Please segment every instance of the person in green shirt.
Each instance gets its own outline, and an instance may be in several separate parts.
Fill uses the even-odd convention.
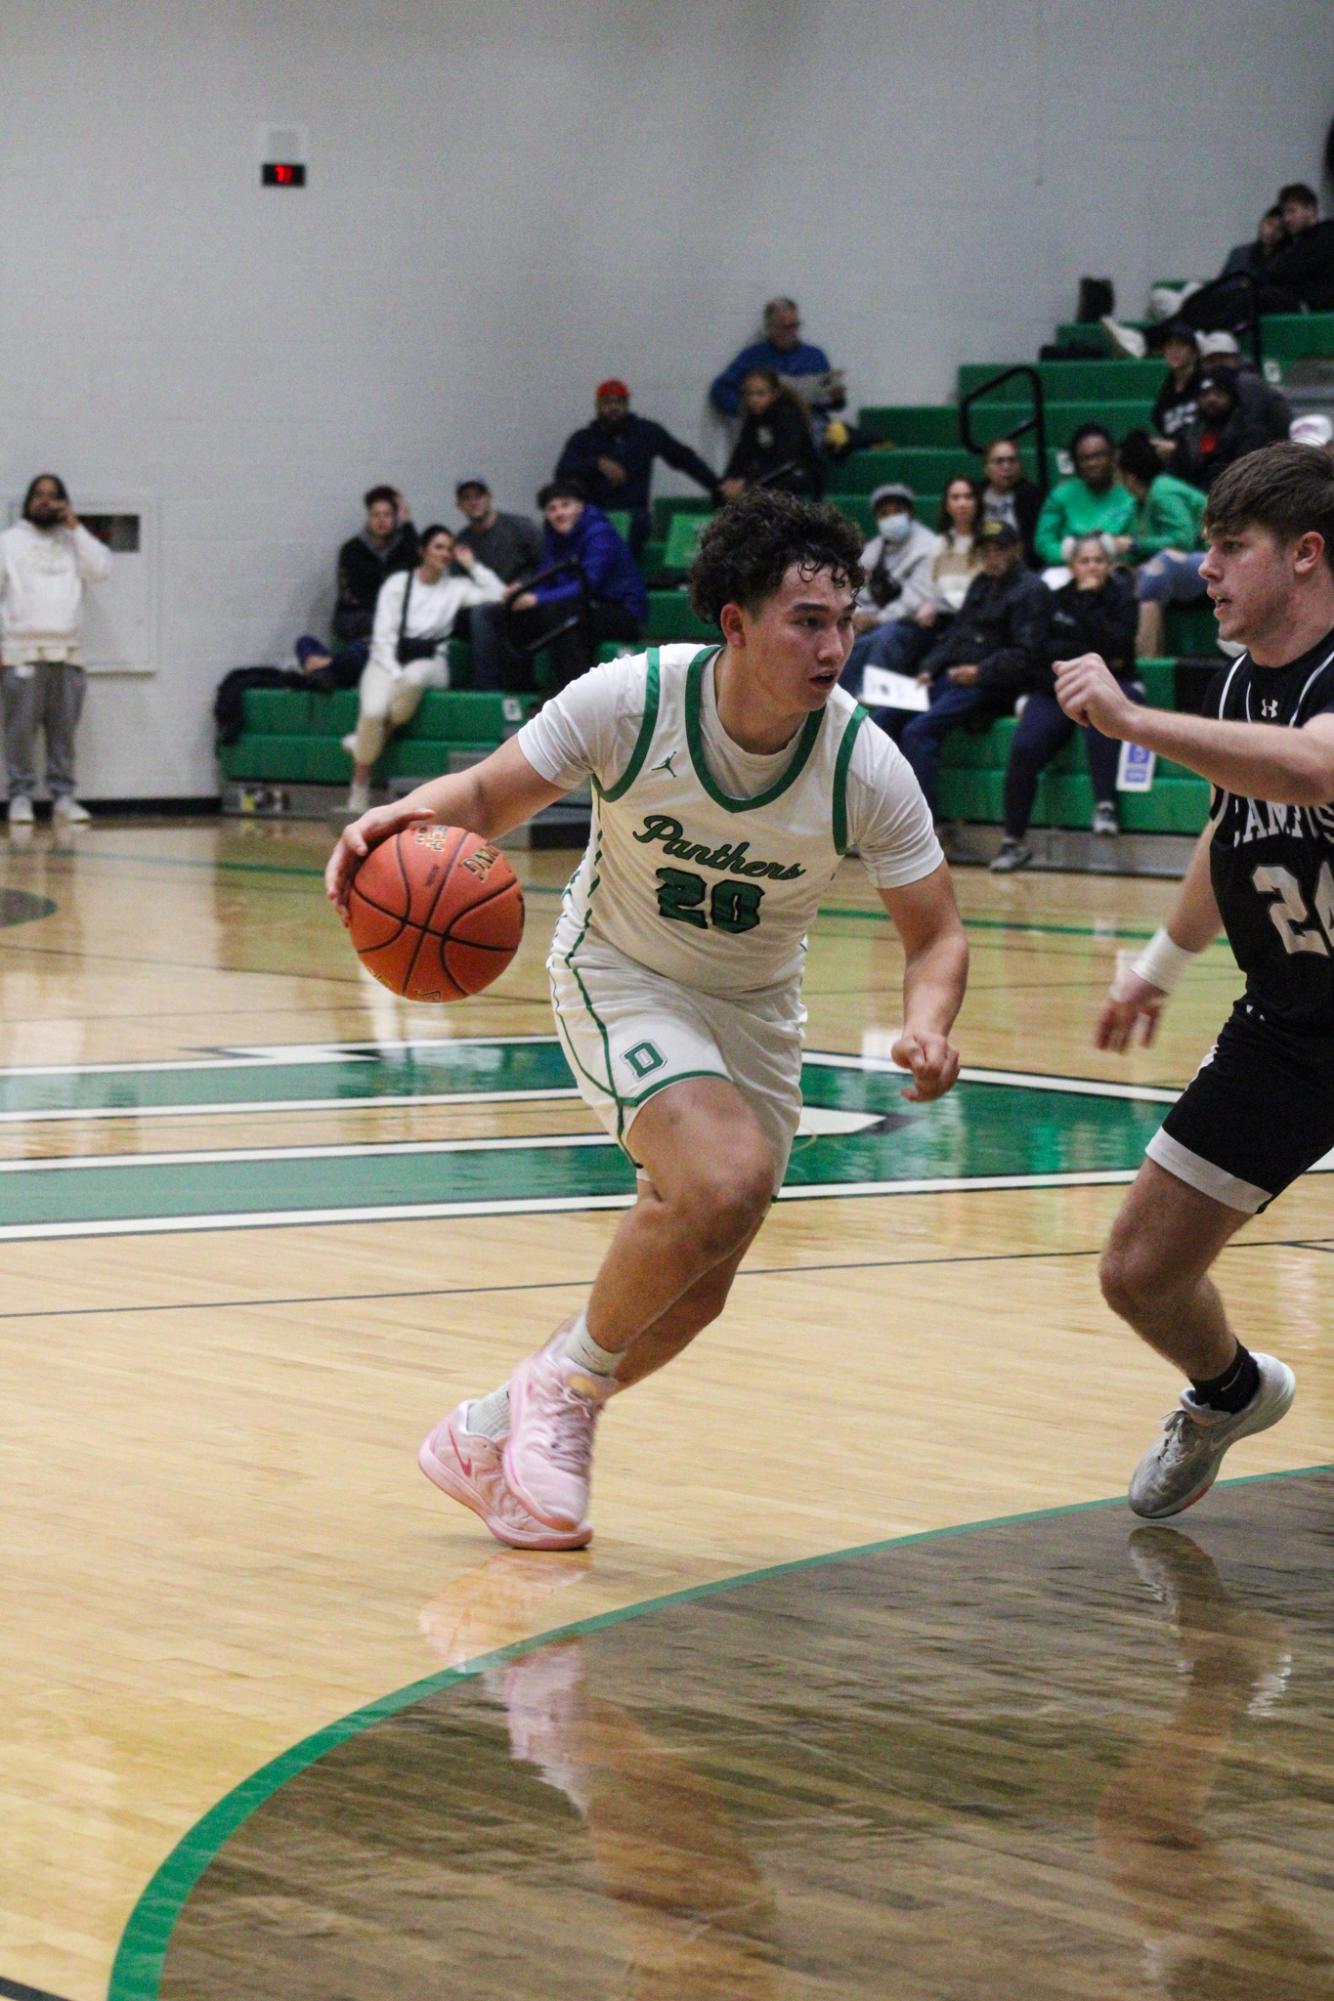
[[[1076,541],[1084,535],[1099,534],[1109,537],[1108,552],[1115,559],[1117,553],[1111,540],[1132,534],[1136,506],[1129,492],[1116,481],[1115,447],[1109,432],[1096,422],[1077,426],[1067,447],[1076,475],[1052,488],[1043,504],[1033,537],[1040,562],[1063,571],[1058,583],[1067,581],[1069,556]]]
[[[1136,593],[1140,603],[1136,649],[1139,657],[1158,657],[1163,653],[1165,604],[1197,601],[1207,593],[1200,572],[1204,559],[1202,526],[1207,494],[1161,469],[1161,461],[1146,430],[1128,432],[1119,449],[1116,460],[1123,484],[1137,506],[1133,528],[1119,555],[1136,569]]]

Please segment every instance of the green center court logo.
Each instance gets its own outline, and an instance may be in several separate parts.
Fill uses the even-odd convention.
[[[0,1070],[0,1123],[15,1128],[45,1128],[38,1159],[0,1160],[0,1240],[627,1207],[635,1198],[634,1171],[622,1150],[602,1131],[554,1132],[547,1108],[578,1096],[554,1035],[236,1048],[171,1062]],[[802,1200],[1130,1181],[1174,1091],[968,1068],[953,1094],[933,1106],[910,1105],[901,1098],[904,1076],[881,1057],[808,1051],[803,1070],[804,1112],[781,1200]],[[508,1137],[283,1144],[284,1113],[423,1106],[508,1107]],[[140,1151],[49,1156],[59,1124],[134,1120]],[[265,1144],[238,1148],[208,1145],[209,1121],[242,1112],[261,1114]],[[186,1149],[148,1151],[153,1118],[193,1119],[197,1131]],[[665,1060],[653,1041],[643,1040],[625,1053],[637,1077],[648,1078]],[[513,1137],[516,1110],[527,1130]],[[1334,1169],[1333,1154],[1316,1171]]]

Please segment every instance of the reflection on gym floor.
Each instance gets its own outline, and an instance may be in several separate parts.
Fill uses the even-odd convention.
[[[924,2001],[1112,2000],[1329,2001],[1334,1992],[1328,1685],[1334,1658],[1330,1553],[1334,1477],[1316,1474],[1218,1489],[1197,1529],[1131,1528],[1121,1508],[1081,1510],[894,1545],[577,1627],[584,1559],[500,1554],[444,1587],[421,1616],[432,1659],[454,1671],[289,1778],[215,1855],[176,1923],[161,1992],[172,2001],[279,1993],[293,2001],[432,1995],[702,2001],[886,1995]],[[562,1635],[457,1672],[518,1621]]]

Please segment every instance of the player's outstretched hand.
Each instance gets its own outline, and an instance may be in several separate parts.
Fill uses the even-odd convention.
[[[928,1031],[916,1031],[906,1027],[892,1046],[892,1060],[901,1068],[912,1071],[913,1084],[902,1091],[902,1097],[913,1102],[929,1102],[944,1096],[957,1081],[960,1065],[959,1055],[944,1035]]]
[[[416,822],[433,820],[434,816],[428,807],[411,807],[404,801],[395,801],[369,810],[344,828],[333,850],[325,870],[325,892],[346,924],[348,888],[358,866],[373,846]]]
[[[1122,1053],[1138,1038],[1142,1046],[1149,1046],[1154,1040],[1166,994],[1134,971],[1130,953],[1118,953],[1116,974],[1095,1027],[1094,1042],[1097,1048]]]
[[[1054,662],[1057,697],[1064,712],[1080,725],[1092,724],[1105,735],[1116,738],[1128,736],[1136,706],[1125,694],[1101,656],[1093,652],[1072,659]]]

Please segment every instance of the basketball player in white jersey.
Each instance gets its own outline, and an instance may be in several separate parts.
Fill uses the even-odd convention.
[[[1137,1029],[1151,1041],[1161,1007],[1192,958],[1224,927],[1246,986],[1197,1074],[1155,1135],[1103,1253],[1102,1286],[1109,1305],[1190,1380],[1130,1482],[1130,1506],[1148,1518],[1173,1516],[1206,1493],[1231,1442],[1277,1423],[1292,1402],[1295,1378],[1283,1362],[1239,1343],[1208,1271],[1235,1231],[1334,1146],[1334,463],[1318,448],[1283,442],[1249,454],[1227,470],[1211,490],[1204,523],[1210,546],[1201,574],[1215,604],[1221,637],[1248,648],[1219,674],[1200,717],[1146,709],[1131,701],[1096,654],[1056,665],[1058,698],[1072,718],[1176,760],[1213,782],[1212,809],[1171,916],[1137,960],[1123,959],[1095,1035],[1099,1047],[1124,1050]]]
[[[498,1539],[520,1547],[577,1547],[589,1541],[588,1502],[594,1422],[607,1399],[666,1363],[722,1310],[739,1264],[783,1179],[800,1109],[803,938],[846,851],[857,849],[905,948],[904,1021],[893,1055],[913,1078],[904,1096],[928,1102],[953,1087],[959,1060],[947,1037],[963,997],[968,950],[928,808],[904,759],[837,684],[851,644],[860,537],[835,509],[758,489],[722,511],[706,531],[690,576],[694,606],[721,630],[722,646],[669,645],[599,666],[565,689],[491,758],[360,817],[340,838],[326,871],[329,897],[342,909],[351,875],[370,845],[422,817],[498,837],[590,778],[595,806],[588,850],[566,892],[548,963],[558,1034],[583,1097],[639,1170],[639,1199],[621,1222],[583,1310],[491,1394],[462,1403],[425,1440],[419,1462],[435,1484],[480,1515]]]

